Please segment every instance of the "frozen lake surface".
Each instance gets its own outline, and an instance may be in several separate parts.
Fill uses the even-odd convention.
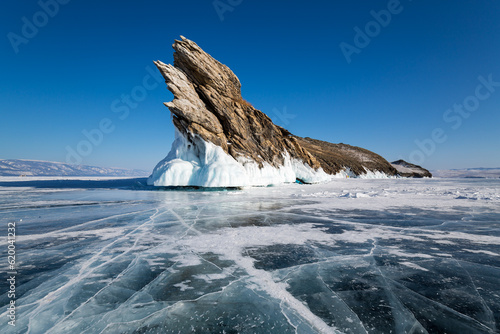
[[[500,333],[500,180],[468,179],[406,179],[372,180],[347,179],[319,185],[296,185],[228,191],[153,191],[140,187],[143,180],[89,181],[34,181],[30,183],[0,182],[1,254],[4,267],[7,259],[7,222],[16,222],[17,248],[16,327],[7,325],[8,285],[5,279],[0,281],[1,333],[385,333]]]

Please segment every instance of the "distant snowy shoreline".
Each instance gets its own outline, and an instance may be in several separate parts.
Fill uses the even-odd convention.
[[[71,176],[28,176],[24,177],[18,176],[0,176],[0,182],[17,182],[28,181],[48,181],[59,180],[63,181],[66,180],[89,181],[94,181],[115,180],[135,179],[138,177],[130,176]]]
[[[41,176],[46,177],[133,177],[148,176],[149,172],[144,170],[107,167],[103,167],[84,165],[75,165],[58,162],[19,159],[0,159],[0,177],[16,177],[20,176],[25,177]]]
[[[468,168],[466,169],[460,169],[440,170],[436,170],[432,171],[433,176],[437,178],[488,178],[495,179],[500,178],[500,168]]]

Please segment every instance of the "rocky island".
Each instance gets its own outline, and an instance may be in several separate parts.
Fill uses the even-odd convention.
[[[402,177],[420,178],[425,177],[432,177],[432,174],[426,169],[418,165],[412,164],[400,159],[391,163],[392,166],[397,170],[399,175]]]
[[[176,137],[169,154],[155,168],[148,180],[148,184],[158,186],[188,186],[221,187],[260,186],[299,181],[303,183],[313,183],[325,181],[335,178],[358,177],[392,177],[400,175],[398,170],[381,156],[365,149],[344,144],[334,144],[323,141],[295,136],[287,130],[274,124],[266,114],[255,108],[241,97],[241,82],[228,67],[213,58],[205,52],[195,43],[181,36],[181,40],[176,40],[174,44],[174,65],[169,65],[157,60],[155,64],[165,79],[168,89],[174,94],[174,101],[165,103],[171,112],[174,125],[176,129]]]

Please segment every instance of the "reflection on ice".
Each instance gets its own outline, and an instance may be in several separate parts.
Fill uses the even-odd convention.
[[[292,185],[272,188],[256,188],[230,192],[158,191],[118,190],[88,187],[52,189],[0,187],[0,217],[6,221],[19,221],[17,232],[17,257],[16,327],[8,326],[6,320],[0,323],[1,333],[356,333],[496,333],[500,328],[500,181],[400,180],[339,180],[328,184],[309,186]],[[7,294],[1,294],[2,319],[6,319]],[[4,280],[0,287],[5,292],[7,288]]]

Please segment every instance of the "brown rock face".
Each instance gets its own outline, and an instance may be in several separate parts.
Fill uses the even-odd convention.
[[[242,98],[240,81],[232,71],[205,52],[195,43],[181,36],[182,40],[176,40],[174,44],[174,65],[168,65],[156,60],[156,65],[165,79],[169,89],[174,95],[174,100],[165,104],[173,114],[173,123],[180,133],[191,141],[195,135],[220,147],[234,158],[244,157],[252,159],[261,166],[264,161],[277,168],[284,163],[284,153],[287,152],[291,157],[301,161],[315,169],[322,168],[327,174],[334,174],[346,168],[358,175],[366,172],[365,168],[372,171],[380,171],[390,175],[396,175],[397,171],[385,159],[374,153],[360,148],[342,144],[334,144],[308,138],[301,138],[274,124],[268,116],[256,109]]]
[[[323,170],[329,174],[335,174],[347,167],[355,174],[360,175],[366,173],[366,170],[383,172],[388,175],[396,175],[397,173],[393,166],[382,157],[375,153],[365,149],[341,143],[335,144],[306,137],[306,138],[297,137],[301,146],[308,150],[311,154],[317,158],[320,163]]]

